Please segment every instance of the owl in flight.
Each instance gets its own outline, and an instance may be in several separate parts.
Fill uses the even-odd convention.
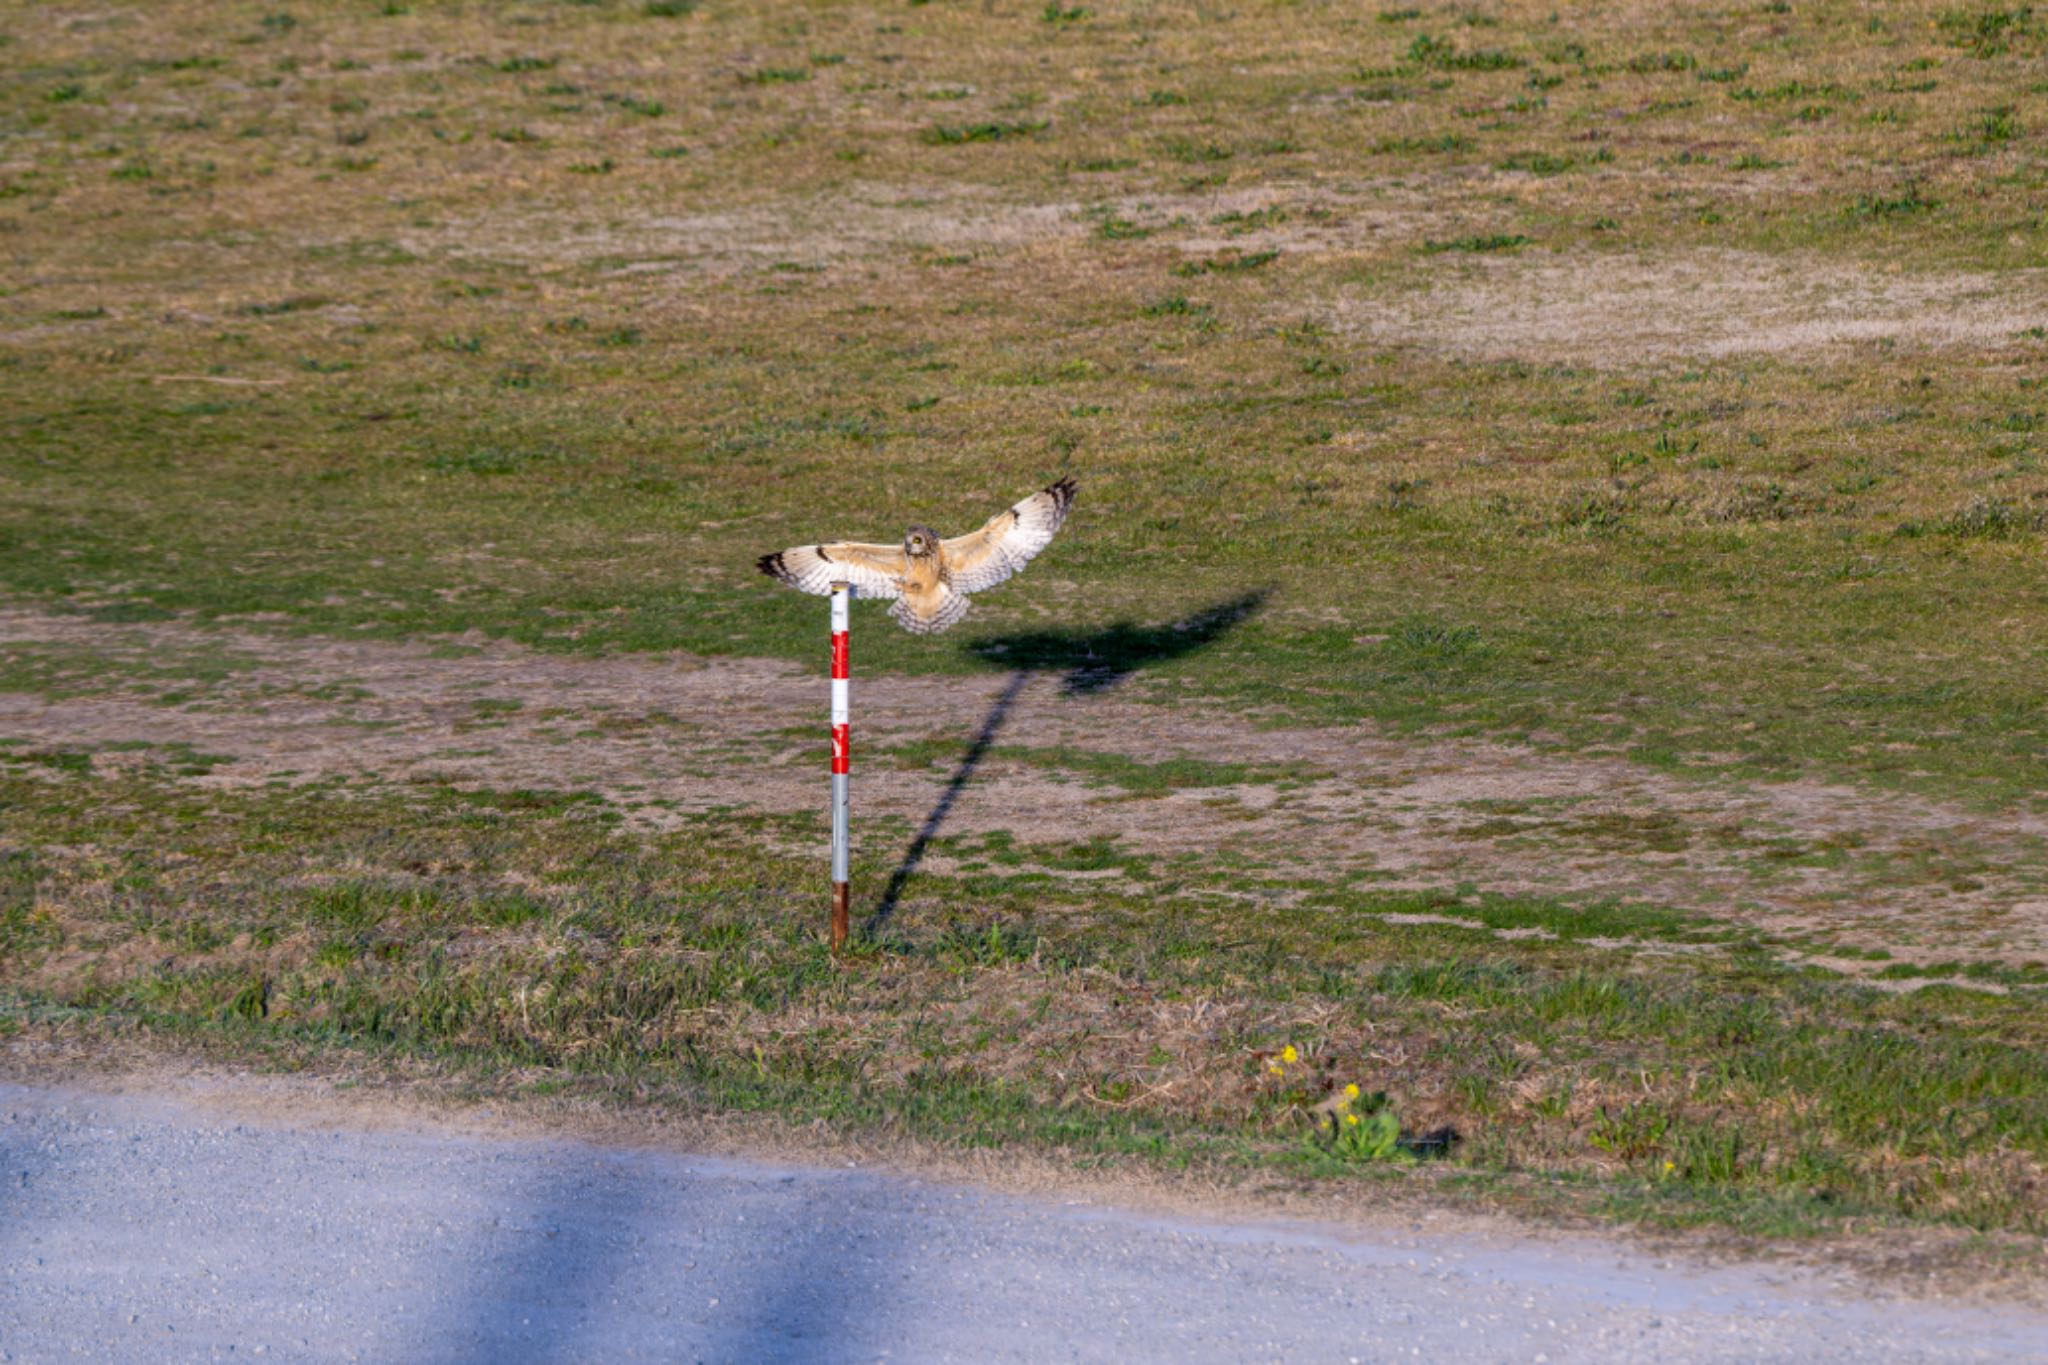
[[[1068,476],[996,515],[975,532],[945,540],[922,525],[909,527],[901,546],[847,542],[799,546],[761,557],[759,570],[800,591],[826,596],[835,582],[851,583],[860,597],[895,599],[890,614],[906,630],[919,634],[937,633],[951,627],[968,613],[970,595],[996,586],[1017,572],[1048,544],[1065,519],[1077,491],[1075,480]]]

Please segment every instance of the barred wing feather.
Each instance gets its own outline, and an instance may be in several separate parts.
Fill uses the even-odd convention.
[[[828,595],[834,582],[852,583],[858,596],[865,599],[892,599],[900,596],[905,565],[901,549],[883,545],[841,542],[791,548],[763,556],[756,564],[760,571],[798,590],[817,595]]]

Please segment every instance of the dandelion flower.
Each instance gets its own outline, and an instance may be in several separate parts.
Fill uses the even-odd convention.
[[[1665,1174],[1672,1174],[1675,1170],[1675,1162],[1668,1160],[1664,1164],[1663,1169]]]
[[[1269,1064],[1266,1069],[1268,1074],[1276,1077],[1284,1075],[1284,1070],[1279,1064]]]
[[[1355,1083],[1348,1083],[1344,1089],[1344,1094],[1347,1099],[1351,1100],[1355,1100],[1359,1098],[1361,1093],[1360,1087]]]
[[[1284,1047],[1281,1056],[1283,1062],[1292,1064],[1299,1061],[1299,1055],[1295,1047],[1290,1044]]]
[[[1345,1118],[1347,1125],[1358,1125],[1361,1121],[1358,1115],[1354,1113],[1346,1113]]]

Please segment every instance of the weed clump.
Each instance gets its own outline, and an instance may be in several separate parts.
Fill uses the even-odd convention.
[[[1194,277],[1203,275],[1244,273],[1259,269],[1277,259],[1281,253],[1276,249],[1252,253],[1228,252],[1204,259],[1184,262],[1174,268],[1173,274],[1182,277]]]
[[[1374,143],[1370,150],[1376,154],[1413,154],[1468,151],[1473,144],[1470,139],[1455,133],[1427,137],[1409,136],[1383,138]]]
[[[1627,62],[1626,67],[1631,73],[1642,74],[1666,72],[1681,72],[1695,69],[1698,63],[1690,53],[1680,51],[1642,53]]]
[[[1699,510],[1703,521],[1726,523],[1763,523],[1799,520],[1818,510],[1815,500],[1807,494],[1772,481],[1742,483],[1729,491],[1704,503]]]
[[[1422,248],[1425,254],[1439,254],[1453,252],[1480,253],[1513,250],[1530,243],[1533,239],[1523,234],[1476,234],[1452,239],[1426,239]]]
[[[1932,522],[1909,522],[1900,527],[1900,534],[1910,538],[1931,534],[1961,540],[2007,540],[2048,530],[2048,510],[2029,508],[2008,498],[1980,494],[1948,514]]]
[[[1448,1125],[1418,1136],[1404,1135],[1398,1115],[1385,1091],[1366,1091],[1355,1080],[1339,1085],[1325,1074],[1327,1069],[1311,1063],[1293,1043],[1262,1056],[1262,1072],[1272,1100],[1291,1121],[1309,1123],[1306,1144],[1312,1153],[1348,1163],[1389,1162],[1446,1155],[1460,1135]]]
[[[1453,71],[1492,71],[1518,69],[1524,65],[1522,59],[1511,54],[1492,49],[1459,50],[1452,42],[1424,34],[1418,36],[1411,44],[1406,55],[1409,63],[1431,69]]]
[[[1938,208],[1938,201],[1928,198],[1917,183],[1908,186],[1903,193],[1891,196],[1860,195],[1846,211],[1846,216],[1853,220],[1880,221],[1912,216]]]
[[[1985,112],[1964,129],[1961,135],[1963,139],[1986,147],[1997,146],[2012,141],[2019,136],[2021,130],[2011,105],[2001,105]]]
[[[1569,156],[1560,156],[1534,151],[1527,151],[1510,155],[1499,163],[1497,168],[1503,171],[1519,171],[1543,177],[1553,176],[1571,170],[1577,164],[1575,159]]]
[[[1946,11],[1937,17],[1937,28],[1951,46],[1968,49],[1976,58],[1983,59],[2008,53],[2015,38],[2037,36],[2042,30],[2034,20],[2031,5],[2010,9],[2000,6],[1979,11],[1960,9]]]
[[[1021,122],[987,121],[963,126],[933,125],[922,134],[922,139],[930,145],[955,145],[1013,140],[1032,136],[1049,128],[1048,121]]]
[[[1141,315],[1150,318],[1173,316],[1187,316],[1207,311],[1206,306],[1191,302],[1185,295],[1174,294],[1158,297],[1142,306]]]

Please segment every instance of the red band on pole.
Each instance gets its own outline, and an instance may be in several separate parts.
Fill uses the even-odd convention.
[[[831,635],[831,678],[836,679],[849,679],[849,637],[847,632],[838,632]]]
[[[832,726],[832,762],[831,771],[835,774],[846,774],[850,772],[850,726],[843,724]]]

